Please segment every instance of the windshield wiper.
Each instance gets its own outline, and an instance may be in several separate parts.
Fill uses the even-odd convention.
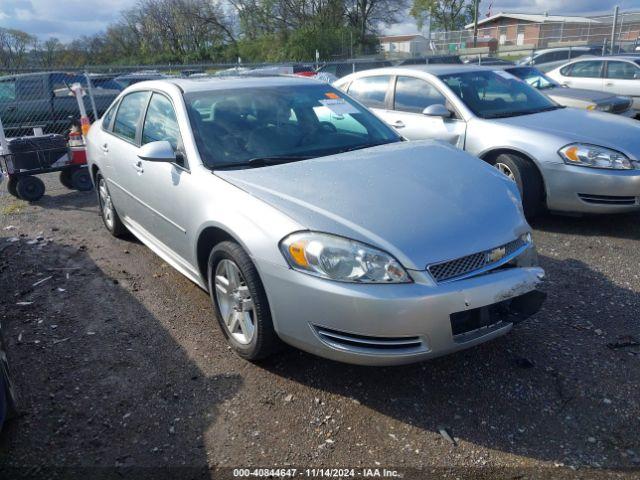
[[[487,114],[482,118],[489,119],[504,118],[534,114],[549,111],[560,109],[566,107],[559,105],[554,105],[550,106],[537,109],[523,111],[509,112],[504,112],[492,114]]]
[[[353,151],[380,146],[392,143],[396,143],[401,140],[395,141],[397,140],[391,140],[387,141],[369,144],[364,144],[351,146],[342,148],[337,150],[335,154],[348,152]]]
[[[231,162],[214,165],[212,168],[215,170],[222,169],[247,168],[256,168],[287,163],[309,159],[314,157],[307,155],[283,155],[281,156],[275,156],[257,157],[241,162]]]

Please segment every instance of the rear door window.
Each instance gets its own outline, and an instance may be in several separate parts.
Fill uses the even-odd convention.
[[[597,78],[601,77],[604,61],[583,61],[575,63],[570,71],[569,76],[573,77],[592,78]]]
[[[149,92],[135,92],[125,96],[120,103],[115,118],[113,128],[113,133],[125,139],[134,142],[136,139],[137,128],[142,114],[146,106],[149,95]]]
[[[615,61],[608,61],[607,66],[607,78],[614,79],[634,79],[636,74],[640,74],[640,68],[633,64],[629,62]]]
[[[383,76],[375,76],[360,78],[353,81],[350,86],[348,92],[352,96],[367,106],[373,108],[386,108],[386,97],[388,90],[391,76],[385,75]]]
[[[112,129],[112,121],[115,113],[117,109],[117,102],[115,102],[104,115],[102,119],[102,127],[104,130],[111,131]]]
[[[0,102],[8,102],[15,101],[16,97],[16,82],[14,78],[9,80],[4,80],[0,81]]]

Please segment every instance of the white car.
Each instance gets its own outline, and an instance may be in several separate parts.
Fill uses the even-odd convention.
[[[628,56],[591,57],[574,60],[547,73],[547,75],[561,84],[572,88],[596,90],[602,91],[617,95],[623,95],[633,98],[632,108],[640,112],[640,57],[630,55]]]

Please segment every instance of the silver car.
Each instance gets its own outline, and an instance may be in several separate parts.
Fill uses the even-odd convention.
[[[563,86],[534,67],[524,66],[513,66],[504,68],[504,70],[525,81],[530,85],[539,90],[558,104],[569,107],[601,111],[631,117],[636,115],[635,110],[631,108],[633,100],[629,97],[621,96],[596,90],[577,89]]]
[[[640,113],[640,56],[608,56],[606,57],[591,57],[572,61],[550,71],[546,74],[562,85],[570,87],[602,91],[612,94],[628,96],[633,99],[633,109]]]
[[[543,279],[516,185],[498,171],[453,147],[437,142],[408,143],[371,113],[334,87],[309,79],[286,77],[253,78],[242,77],[223,79],[175,79],[140,83],[126,89],[88,135],[88,162],[97,190],[104,225],[115,237],[130,231],[162,258],[210,294],[222,330],[237,353],[253,361],[275,352],[282,341],[329,359],[364,364],[397,364],[417,361],[463,349],[502,335],[539,308],[544,295],[536,290]]]
[[[484,160],[515,180],[521,191],[525,211],[528,216],[535,216],[545,207],[554,211],[578,213],[605,213],[640,210],[640,122],[621,116],[562,107],[527,84],[499,68],[464,66],[425,66],[388,68],[357,73],[339,80],[335,85],[366,105],[409,140],[430,139],[444,140]]]

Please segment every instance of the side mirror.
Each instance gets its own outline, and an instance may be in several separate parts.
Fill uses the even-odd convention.
[[[156,162],[176,162],[176,155],[174,149],[168,141],[154,141],[156,142],[151,142],[144,145],[138,150],[138,157],[142,160]]]
[[[636,73],[634,75],[634,79],[640,79],[640,72]]]
[[[427,107],[422,111],[423,115],[428,116],[435,117],[450,118],[453,113],[444,106],[445,105],[439,104],[434,104]]]

